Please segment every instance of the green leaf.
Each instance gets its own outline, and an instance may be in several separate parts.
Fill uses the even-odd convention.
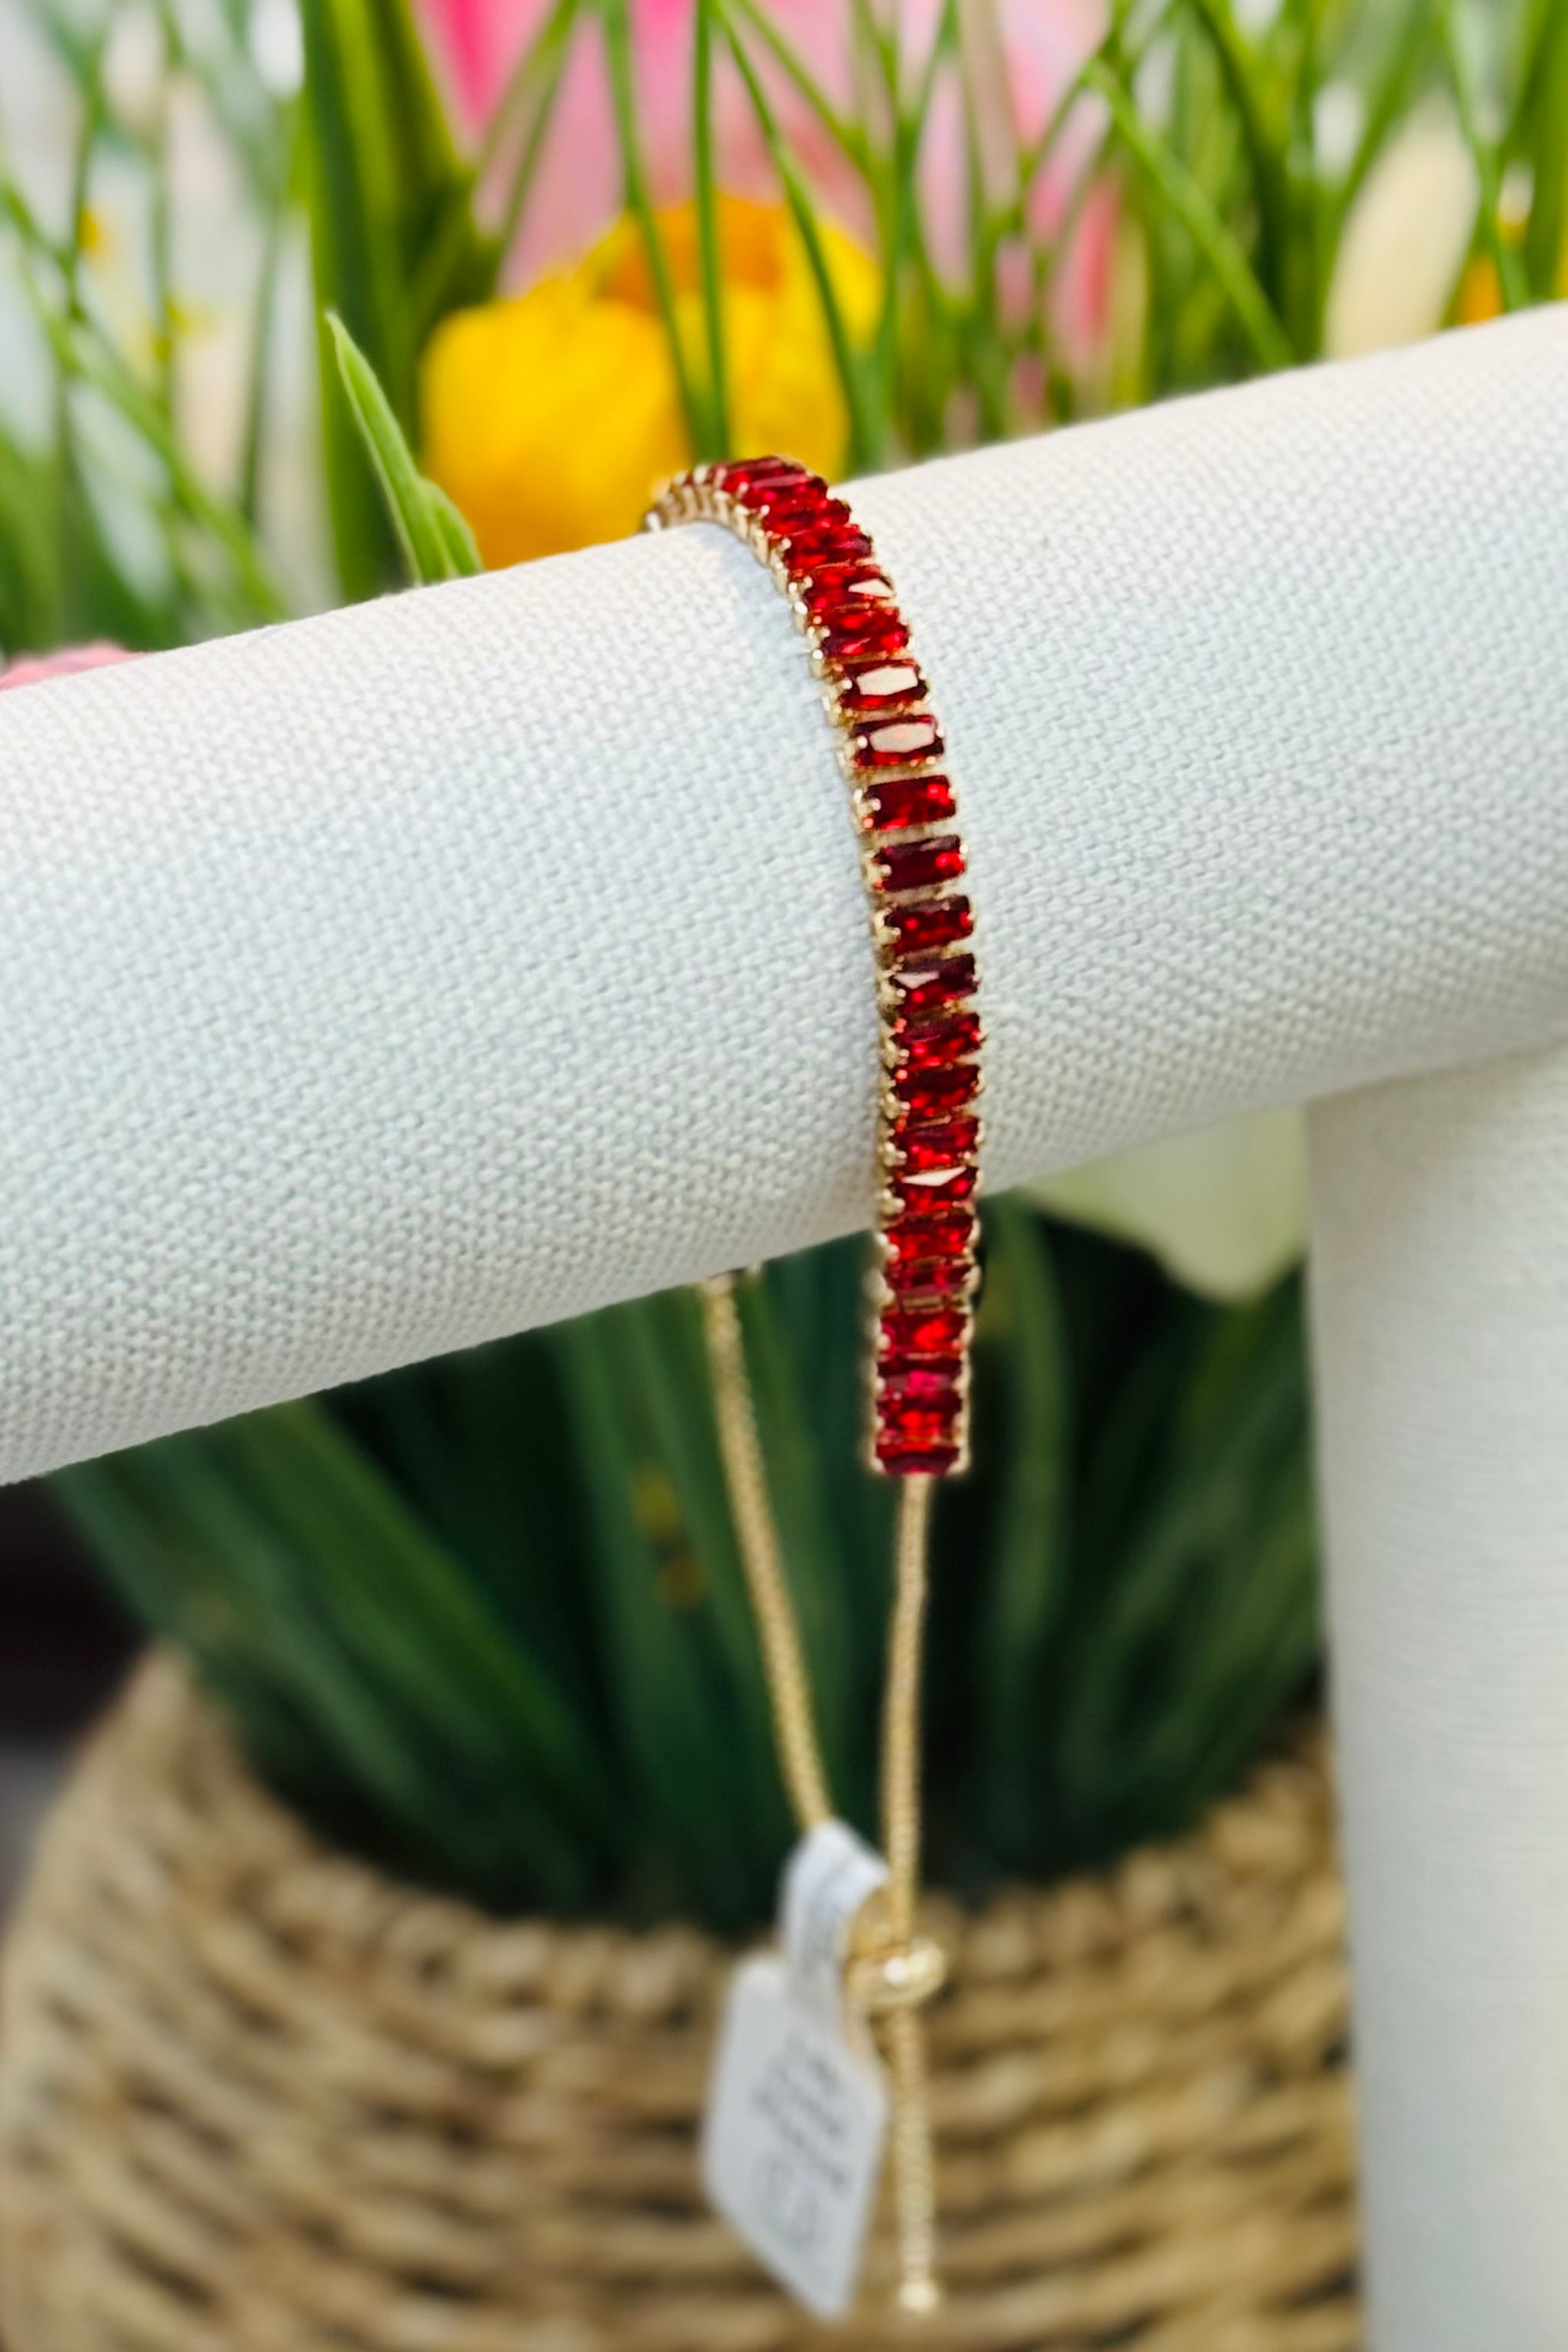
[[[695,384],[676,312],[674,289],[663,236],[650,194],[638,124],[628,0],[600,0],[601,19],[621,164],[625,206],[638,227],[691,448],[697,457],[720,456],[712,417]]]
[[[1269,370],[1289,367],[1297,357],[1280,321],[1240,247],[1205,191],[1180,157],[1146,121],[1115,77],[1097,61],[1086,68],[1086,81],[1106,102],[1118,137],[1142,176],[1154,201],[1164,205],[1185,230],[1203,255],[1246,334],[1259,365]]]
[[[1568,171],[1562,166],[1568,152],[1568,11],[1556,5],[1542,5],[1528,55],[1520,102],[1508,142],[1509,150],[1525,162],[1531,173],[1532,194],[1524,249],[1525,272],[1531,296],[1538,300],[1551,299],[1560,291],[1568,247]]]
[[[878,465],[884,442],[883,422],[868,401],[862,357],[855,349],[832,277],[816,203],[805,179],[785,141],[755,67],[735,26],[729,26],[731,52],[743,82],[763,142],[805,250],[850,422],[850,470]]]
[[[470,529],[446,494],[420,474],[393,411],[368,362],[336,313],[329,313],[327,323],[333,341],[342,386],[386,503],[410,577],[419,585],[477,573],[482,567]]]
[[[1531,298],[1524,254],[1505,231],[1501,216],[1501,163],[1497,146],[1479,130],[1468,65],[1465,57],[1452,0],[1439,0],[1438,23],[1460,130],[1475,164],[1480,191],[1477,232],[1479,243],[1493,263],[1503,308],[1510,311],[1528,305]],[[1561,158],[1553,158],[1552,168],[1561,171]]]
[[[1001,1351],[1007,1379],[987,1381],[977,1408],[1004,1421],[1005,1454],[989,1530],[987,1587],[978,1622],[975,1654],[975,1762],[987,1834],[999,1855],[1014,1867],[1033,1860],[1038,1843],[1042,1753],[1041,1696],[1068,1592],[1071,1486],[1070,1376],[1061,1300],[1044,1225],[1017,1202],[1003,1199],[987,1208],[989,1286],[983,1334],[989,1356]]]
[[[716,0],[697,0],[693,32],[694,79],[693,100],[695,200],[709,371],[708,410],[715,456],[732,455],[729,411],[724,307],[713,130],[712,67]]]
[[[1213,52],[1233,107],[1249,163],[1258,207],[1260,281],[1276,305],[1285,306],[1294,241],[1291,211],[1289,159],[1289,125],[1275,121],[1258,61],[1237,26],[1228,0],[1186,0],[1193,16]]]
[[[1187,1378],[1198,1390],[1166,1469],[1139,1513],[1100,1607],[1082,1631],[1060,1692],[1058,1790],[1066,1832],[1080,1848],[1113,1847],[1131,1820],[1184,1819],[1204,1793],[1184,1773],[1214,1725],[1202,1696],[1223,1685],[1227,1702],[1235,1694],[1222,1668],[1231,1653],[1236,1612],[1258,1578],[1267,1579],[1292,1607],[1311,1558],[1310,1532],[1288,1482],[1300,1465],[1305,1372],[1293,1286],[1288,1284],[1261,1307],[1218,1319],[1217,1335],[1226,1367],[1217,1387],[1201,1353]],[[1266,1675],[1276,1708],[1300,1679],[1304,1662],[1299,1651],[1267,1660],[1247,1645],[1248,1672]],[[1283,1533],[1270,1533],[1283,1509]]]
[[[781,1787],[766,1753],[768,1726],[757,1702],[758,1665],[749,1709],[732,1678],[734,1650],[717,1623],[712,1578],[727,1574],[708,1524],[709,1550],[690,1522],[691,1489],[676,1484],[681,1466],[665,1460],[653,1420],[646,1360],[645,1307],[612,1309],[561,1327],[556,1336],[579,1433],[598,1624],[611,1689],[611,1714],[628,1785],[636,1789],[645,1837],[630,1899],[639,1907],[689,1906],[731,1929],[766,1908],[789,1827]]]
[[[406,0],[302,0],[307,68],[301,132],[317,301],[342,319],[368,362],[405,437],[416,432],[417,352],[434,309],[487,292],[493,282],[496,256],[472,218],[470,176],[456,154]],[[323,428],[335,542],[345,593],[355,598],[377,592],[392,574],[395,540],[383,510],[363,441],[333,394],[338,363],[331,336],[322,328]],[[441,255],[440,285],[430,284],[426,266],[432,252]]]
[[[750,29],[799,96],[834,147],[856,172],[868,176],[875,167],[869,142],[862,127],[836,108],[821,84],[783,32],[773,14],[756,0],[719,0],[719,5]],[[734,38],[733,28],[727,23],[726,27]]]

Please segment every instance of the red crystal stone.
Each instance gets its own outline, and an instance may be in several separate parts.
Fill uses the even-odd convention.
[[[917,1027],[900,1020],[895,1024],[892,1037],[893,1048],[901,1057],[901,1066],[919,1069],[942,1067],[977,1051],[984,1039],[979,1015],[969,1010],[937,1023]]]
[[[821,476],[805,471],[749,482],[737,496],[749,513],[767,520],[772,527],[782,527],[782,518],[812,514],[823,519],[829,496],[827,485]]]
[[[940,1306],[921,1310],[893,1307],[884,1310],[879,1319],[879,1352],[883,1360],[948,1358],[962,1350],[969,1334],[969,1316],[963,1306]]]
[[[924,1119],[941,1116],[971,1101],[980,1089],[980,1071],[973,1062],[963,1062],[952,1066],[926,1068],[905,1066],[893,1073],[893,1091],[910,1117]]]
[[[960,1002],[975,991],[976,971],[973,956],[962,952],[926,963],[900,967],[893,975],[892,984],[900,1017],[934,1011]]]
[[[889,1289],[901,1303],[914,1297],[952,1297],[968,1292],[973,1271],[973,1260],[966,1258],[933,1258],[889,1259],[881,1270]]]
[[[770,538],[786,549],[793,549],[797,543],[853,528],[851,513],[843,501],[827,497],[805,495],[777,503],[764,519]]]
[[[924,889],[958,877],[964,871],[964,856],[958,836],[949,834],[923,841],[879,847],[871,860],[875,885],[881,892],[900,893],[918,888]]]
[[[886,1475],[896,1477],[929,1476],[941,1478],[954,1470],[959,1458],[957,1446],[924,1449],[908,1449],[899,1441],[879,1437],[875,1451],[877,1463]]]
[[[926,1214],[902,1216],[889,1229],[886,1237],[891,1257],[901,1260],[951,1258],[962,1255],[973,1245],[977,1223],[973,1208],[961,1204],[949,1210],[936,1209]]]
[[[903,661],[893,663],[880,663],[857,670],[842,681],[837,691],[838,710],[849,717],[872,717],[898,712],[919,704],[927,693],[927,684],[920,669],[911,662]]]
[[[786,480],[797,482],[811,478],[810,469],[799,461],[777,455],[763,455],[751,458],[723,463],[713,468],[711,478],[718,487],[737,499],[743,499],[752,487]]]
[[[802,600],[808,620],[821,625],[848,625],[857,615],[868,616],[879,607],[892,606],[895,598],[891,584],[875,562],[858,562],[847,564],[826,566],[816,575]]]
[[[882,911],[895,955],[921,953],[946,946],[970,936],[973,929],[972,907],[965,897],[958,895],[933,901],[886,908]]]
[[[901,1118],[894,1136],[900,1156],[900,1171],[905,1177],[933,1170],[945,1171],[957,1162],[968,1160],[976,1150],[979,1139],[979,1121],[973,1115],[963,1115],[934,1124],[913,1128]]]
[[[879,1409],[879,1437],[889,1441],[900,1449],[937,1447],[952,1443],[953,1433],[953,1415],[921,1403],[890,1402]]]
[[[872,829],[893,830],[950,818],[956,813],[952,782],[944,774],[920,777],[901,779],[877,779],[865,788],[865,803]]]
[[[904,765],[942,756],[945,745],[934,716],[927,715],[884,719],[858,730],[854,740],[853,765],[862,770]]]
[[[847,613],[834,611],[824,625],[819,642],[822,653],[830,663],[840,664],[890,657],[906,652],[910,639],[909,628],[894,605]]]
[[[955,1413],[961,1409],[961,1399],[957,1385],[961,1371],[961,1360],[956,1359],[926,1364],[908,1363],[901,1359],[889,1360],[880,1367],[878,1375],[879,1396],[940,1407]]]
[[[792,577],[798,580],[814,577],[822,567],[845,565],[864,561],[873,554],[872,543],[865,532],[850,524],[809,529],[796,535],[781,534],[777,543]]]
[[[919,1213],[930,1209],[959,1205],[973,1199],[978,1174],[972,1165],[935,1170],[925,1175],[902,1170],[894,1175],[890,1188],[902,1209]]]

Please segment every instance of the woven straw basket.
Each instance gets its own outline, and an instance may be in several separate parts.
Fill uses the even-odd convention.
[[[774,2352],[818,2342],[701,2203],[694,2130],[727,1956],[699,1934],[507,1925],[404,1889],[323,1848],[256,1784],[173,1664],[146,1666],[89,1751],[51,1827],[9,1950],[0,2034],[0,2323],[9,2352]],[[942,2352],[1351,2352],[1359,2343],[1341,1908],[1322,1742],[1308,1734],[1185,1843],[1134,1856],[1109,1880],[1003,1895],[978,1915],[942,1914],[954,1983],[931,2016],[948,2305],[917,2339]],[[889,2248],[876,2244],[860,2318],[833,2339],[859,2352],[911,2340],[888,2314]]]

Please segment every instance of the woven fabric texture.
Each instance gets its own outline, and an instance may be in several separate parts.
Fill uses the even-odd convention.
[[[875,1021],[865,908],[827,730],[782,599],[739,546],[696,530],[619,545],[0,698],[0,1476],[22,1474],[821,1238],[869,1219]],[[1561,789],[1568,721],[1568,316],[1556,312],[878,479],[855,496],[894,572],[943,709],[966,812],[991,1033],[988,1172],[1001,1182],[1228,1112],[1545,1040],[1568,1026],[1568,798]]]
[[[603,549],[4,697],[0,719],[0,1474],[10,1477],[848,1230],[868,1218],[876,1027],[865,908],[827,730],[783,601],[740,547],[700,529]],[[855,495],[897,579],[946,717],[971,844],[990,1028],[990,1177],[1003,1181],[1213,1117],[1554,1035],[1568,1015],[1565,601],[1568,597],[1568,317],[1552,312],[1369,362],[1320,371],[868,482]]]

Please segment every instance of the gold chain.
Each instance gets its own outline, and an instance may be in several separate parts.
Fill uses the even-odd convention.
[[[935,2179],[922,2006],[941,1986],[945,1969],[939,1948],[917,1935],[921,1821],[920,1787],[921,1697],[932,1477],[912,1476],[899,1480],[894,1587],[883,1719],[880,1825],[889,1881],[849,1972],[849,1989],[868,2012],[882,2018],[895,2102],[892,2143],[895,2208],[900,2252],[899,2305],[911,2315],[931,2312],[942,2300],[935,2259]],[[739,1549],[760,1639],[782,1769],[797,1823],[805,1832],[832,1815],[811,1686],[794,1601],[784,1574],[757,1426],[733,1278],[721,1276],[700,1286],[720,1444]]]
[[[732,1518],[762,1649],[780,1761],[795,1819],[803,1833],[830,1819],[832,1811],[811,1690],[793,1598],[784,1573],[745,1360],[743,1339],[733,1280],[724,1276],[702,1285],[705,1331],[718,1430]]]

